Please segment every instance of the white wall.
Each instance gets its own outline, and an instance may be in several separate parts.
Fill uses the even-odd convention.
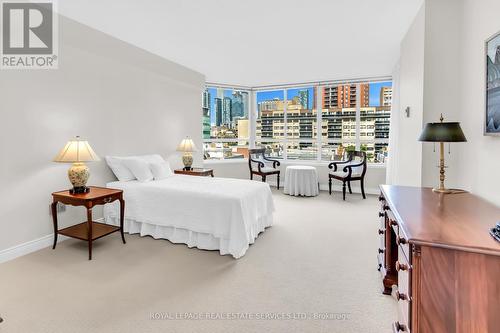
[[[460,67],[461,52],[460,47],[460,27],[461,1],[453,0],[432,0],[425,3],[424,88],[423,123],[438,122],[442,113],[445,121],[458,121],[461,102],[460,83],[461,78]],[[439,181],[439,171],[437,167],[439,163],[439,145],[434,151],[432,143],[422,143],[423,154],[422,161],[422,185],[429,187],[437,186]],[[446,187],[461,187],[459,173],[457,165],[461,143],[451,144],[451,153],[448,155],[448,145],[446,144],[445,160],[447,165],[454,166],[446,169]]]
[[[460,158],[458,168],[460,168],[460,179],[464,187],[494,203],[500,206],[500,178],[497,173],[500,168],[500,137],[483,136],[483,127],[485,107],[484,93],[485,89],[485,63],[484,46],[485,40],[500,31],[500,21],[498,15],[500,11],[500,0],[462,0],[463,6],[460,19],[461,23],[460,47],[461,61],[459,68],[461,73],[461,85],[462,97],[460,101],[460,118],[462,126],[469,142],[460,145]]]
[[[0,76],[0,203],[0,250],[30,241],[52,233],[52,224],[49,209],[51,192],[71,187],[66,174],[69,165],[53,163],[52,159],[68,140],[78,134],[88,140],[98,155],[159,153],[180,165],[180,160],[175,151],[176,144],[187,134],[201,147],[201,94],[205,79],[203,75],[125,43],[70,20],[60,17],[60,58],[58,70],[1,71]],[[89,164],[91,171],[90,185],[103,185],[114,178],[103,161]],[[70,208],[60,215],[61,225],[84,221],[83,208]],[[195,158],[201,163],[199,153]]]
[[[417,140],[422,128],[423,114],[423,104],[424,98],[423,94],[424,64],[425,11],[425,5],[423,5],[409,29],[401,44],[400,57],[400,93],[399,111],[399,129],[397,133],[398,149],[398,154],[392,157],[394,160],[393,175],[392,179],[394,184],[417,186],[421,186],[422,164],[422,146]],[[406,117],[404,110],[410,106],[410,118]]]
[[[398,138],[400,142],[399,167],[399,184],[434,186],[438,183],[438,171],[437,167],[438,152],[432,152],[432,144],[428,143],[423,144],[423,156],[419,161],[419,145],[416,141],[424,123],[438,121],[441,111],[447,121],[459,121],[469,142],[452,144],[451,154],[446,153],[446,186],[464,188],[500,205],[500,178],[496,176],[500,167],[500,137],[483,136],[483,129],[485,106],[485,40],[500,30],[498,15],[500,11],[500,2],[496,0],[427,0],[402,43],[401,62],[401,107],[403,112],[405,105],[422,100],[423,108],[413,108],[412,127],[408,128],[403,124]],[[414,65],[413,72],[404,73],[403,68],[405,63]],[[415,165],[421,166],[422,173],[415,169]],[[422,33],[426,38],[422,42]],[[408,168],[400,166],[405,163]]]

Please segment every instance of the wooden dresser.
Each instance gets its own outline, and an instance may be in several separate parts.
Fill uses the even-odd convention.
[[[379,199],[381,204],[379,233],[380,237],[380,247],[378,251],[378,265],[383,277],[383,294],[391,294],[393,285],[397,286],[396,297],[398,301],[399,317],[398,322],[391,324],[394,332],[432,333],[451,332],[468,332],[473,333],[500,332],[500,244],[489,235],[489,228],[493,227],[500,219],[500,208],[470,193],[454,194],[438,194],[427,188],[382,185]]]

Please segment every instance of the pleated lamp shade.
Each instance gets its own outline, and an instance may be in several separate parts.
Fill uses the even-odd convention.
[[[197,150],[197,149],[192,139],[191,139],[187,137],[181,141],[177,148],[177,151],[184,152],[196,152]]]
[[[74,140],[70,140],[54,159],[54,162],[69,163],[74,163],[95,161],[99,161],[100,159],[89,144],[88,141],[82,140],[78,137]]]

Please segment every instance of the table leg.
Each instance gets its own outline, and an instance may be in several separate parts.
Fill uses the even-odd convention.
[[[89,260],[93,259],[92,258],[92,208],[87,208],[87,215],[88,243]]]
[[[57,201],[54,201],[51,205],[52,216],[53,220],[54,233],[54,237],[53,248],[51,249],[55,249],[56,247],[58,235],[58,230],[57,211]]]
[[[211,176],[213,179],[214,175],[213,171],[211,171],[211,172]]]
[[[127,244],[126,243],[124,236],[124,219],[125,201],[122,199],[120,199],[120,228],[121,236],[123,244]]]

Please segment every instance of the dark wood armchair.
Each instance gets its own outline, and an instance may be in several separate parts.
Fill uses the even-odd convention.
[[[348,152],[348,159],[344,161],[332,162],[328,166],[331,170],[333,167],[333,171],[329,173],[329,193],[331,196],[332,190],[332,179],[336,179],[343,182],[343,200],[345,200],[346,194],[346,183],[350,194],[352,194],[351,181],[355,181],[359,180],[361,185],[361,190],[363,199],[366,199],[364,188],[364,176],[365,176],[367,167],[366,154],[365,152],[358,151]],[[342,171],[338,170],[338,166],[346,164],[342,169]]]
[[[253,180],[253,174],[258,175],[262,177],[262,182],[266,182],[266,177],[272,175],[277,174],[277,187],[279,190],[280,182],[280,171],[276,166],[280,166],[280,162],[265,156],[265,148],[259,148],[257,149],[249,149],[249,157],[248,161],[250,173],[250,179]]]

